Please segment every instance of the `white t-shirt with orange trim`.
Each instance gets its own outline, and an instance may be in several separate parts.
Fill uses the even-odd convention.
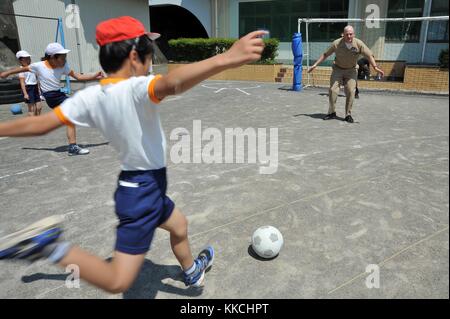
[[[37,75],[39,81],[40,87],[42,92],[57,91],[61,90],[61,85],[60,80],[61,82],[62,75],[70,75],[71,70],[67,62],[64,67],[60,68],[52,68],[48,61],[42,61],[30,64],[29,67],[32,72]]]
[[[25,82],[25,85],[37,85],[37,81],[36,76],[34,73],[30,72],[22,72],[18,74],[19,78],[23,78]]]
[[[78,92],[71,98],[64,101],[61,106],[53,110],[63,123],[68,125],[73,124],[86,127],[94,127],[98,129],[118,152],[122,170],[152,170],[166,167],[166,140],[160,122],[158,100],[153,91],[155,83],[161,76],[143,76],[126,79],[119,79],[107,78],[100,81],[100,85],[92,86]]]

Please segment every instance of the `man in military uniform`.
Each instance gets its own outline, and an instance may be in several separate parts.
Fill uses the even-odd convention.
[[[373,68],[382,76],[384,76],[383,70],[378,67],[371,51],[362,41],[354,37],[354,30],[352,26],[346,26],[343,33],[343,37],[334,41],[326,52],[322,54],[316,62],[308,69],[308,73],[312,72],[319,64],[328,58],[331,54],[335,53],[335,58],[332,69],[330,81],[329,98],[329,107],[328,114],[323,118],[326,120],[336,118],[335,106],[339,91],[339,86],[342,81],[344,86],[346,97],[346,112],[345,121],[352,123],[354,121],[351,115],[352,107],[355,95],[356,84],[358,72],[357,69],[357,60],[360,55],[366,56]]]

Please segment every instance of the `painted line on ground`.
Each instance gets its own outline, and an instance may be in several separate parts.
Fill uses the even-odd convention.
[[[381,267],[391,260],[418,245],[428,240],[429,240],[443,232],[449,230],[449,226],[447,225],[448,226],[444,228],[416,242],[415,242],[401,250],[389,257],[377,264],[380,268]],[[332,290],[327,293],[331,294],[347,286],[356,280],[369,275],[367,272],[363,272],[361,273]]]
[[[46,168],[50,167],[48,165],[44,165],[39,167],[34,168],[24,171],[18,172],[13,174],[3,175],[5,176],[0,176],[0,180],[5,178],[14,176],[21,175],[32,172]]]

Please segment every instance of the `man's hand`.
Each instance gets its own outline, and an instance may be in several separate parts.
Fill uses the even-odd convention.
[[[237,41],[233,45],[230,49],[223,54],[227,65],[227,67],[236,67],[252,62],[259,60],[264,49],[264,42],[262,36],[269,33],[266,31],[255,31],[248,34]]]
[[[7,78],[6,72],[0,72],[0,78]]]
[[[311,73],[317,66],[318,65],[315,65],[311,66],[309,69],[308,67],[307,73]]]
[[[377,66],[373,68],[379,73],[381,77],[384,77],[384,73],[385,74],[383,70]]]
[[[28,101],[29,99],[29,95],[28,94],[24,94],[24,99]]]

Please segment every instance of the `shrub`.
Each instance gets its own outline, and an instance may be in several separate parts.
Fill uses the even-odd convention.
[[[172,59],[176,62],[193,62],[200,61],[224,52],[230,48],[237,39],[211,38],[213,39],[194,38],[196,39],[188,38],[181,38],[168,41],[172,54]],[[279,42],[277,39],[268,39],[264,40],[265,44],[265,48],[262,54],[262,59],[256,63],[270,64],[274,64],[277,53]]]
[[[440,66],[443,68],[449,68],[449,50],[448,48],[441,51],[439,57]]]

